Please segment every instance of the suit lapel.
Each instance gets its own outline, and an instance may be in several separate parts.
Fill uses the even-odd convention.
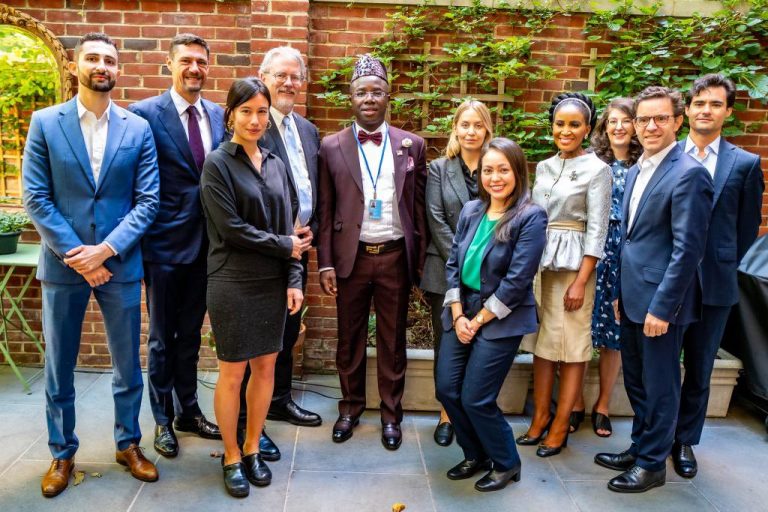
[[[97,191],[105,181],[109,172],[113,160],[120,147],[127,128],[127,117],[124,111],[113,105],[111,108],[105,151],[99,178],[99,182],[96,187]]]
[[[306,161],[308,174],[313,191],[317,191],[317,178],[316,173],[313,173],[313,169],[316,169],[316,162],[318,149],[314,143],[314,134],[312,129],[306,125],[310,123],[294,112],[294,118],[300,137],[305,159]],[[312,194],[313,202],[313,212],[316,207],[317,195],[316,192]]]
[[[188,139],[178,113],[171,97],[170,92],[166,91],[163,96],[164,100],[158,106],[158,118],[168,133],[169,138],[173,141],[186,161],[188,170],[196,177],[200,177],[196,163],[190,149]]]
[[[223,139],[224,133],[223,117],[220,110],[213,108],[213,104],[203,99],[202,104],[204,109],[207,114],[209,120],[212,139],[211,151],[215,150]]]
[[[293,173],[290,161],[276,122],[271,113],[270,114],[270,126],[264,137],[264,144],[267,148],[269,150],[276,154],[283,162],[287,172],[287,177],[290,185],[294,192],[298,195],[297,187],[293,175]]]
[[[622,203],[622,217],[623,233],[626,235],[628,231],[629,213],[629,206],[632,193],[640,167],[635,163],[628,171],[625,184],[625,190]]]
[[[349,127],[339,133],[339,143],[343,159],[352,178],[363,196],[364,192],[362,181],[362,176],[359,159],[357,143],[355,139],[355,133],[353,127]]]
[[[723,137],[721,139],[714,176],[714,188],[713,207],[717,202],[719,197],[723,190],[729,176],[734,166],[736,158],[736,147],[728,142]]]
[[[464,178],[459,159],[461,158],[458,156],[447,160],[446,170],[449,184],[454,191],[462,204],[464,204],[469,201],[469,193]]]
[[[649,197],[653,192],[654,189],[672,168],[674,164],[679,158],[682,153],[677,144],[666,157],[662,161],[655,171],[642,194],[635,213],[633,223],[629,230],[631,232],[636,224]]]
[[[403,136],[403,132],[391,128],[391,126],[387,125],[389,133],[389,141],[391,145],[391,150],[393,155],[394,173],[394,179],[397,201],[399,202],[402,196],[406,175],[408,161],[409,149],[402,146]]]
[[[77,99],[75,96],[60,112],[59,122],[63,133],[70,146],[73,154],[79,162],[81,169],[87,180],[95,191],[96,185],[94,181],[93,174],[79,121],[77,106]]]
[[[459,249],[459,273],[463,267],[466,255],[466,253],[474,238],[478,228],[484,212],[482,203],[478,203],[478,207],[476,209],[471,215],[465,236],[461,242]],[[483,260],[485,256],[485,252],[484,251]],[[486,246],[486,251],[489,249]],[[492,244],[488,244],[489,247]]]

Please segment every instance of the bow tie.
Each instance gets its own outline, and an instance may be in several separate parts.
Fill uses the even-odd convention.
[[[381,145],[383,137],[381,132],[377,131],[378,132],[368,133],[362,130],[358,130],[357,136],[361,145],[369,141],[373,142],[376,146]]]

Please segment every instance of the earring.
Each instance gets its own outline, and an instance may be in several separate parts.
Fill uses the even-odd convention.
[[[270,130],[272,126],[271,120],[269,120],[267,124],[266,130]]]

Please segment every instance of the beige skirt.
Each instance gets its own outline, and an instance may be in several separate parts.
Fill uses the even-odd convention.
[[[549,271],[545,270],[541,272],[536,294],[539,299],[539,314],[540,326],[537,334],[525,336],[520,348],[544,359],[571,363],[591,361],[592,353],[591,324],[595,293],[595,274],[588,280],[585,291],[584,303],[578,311],[565,312],[563,298],[568,287],[575,279],[578,271]]]

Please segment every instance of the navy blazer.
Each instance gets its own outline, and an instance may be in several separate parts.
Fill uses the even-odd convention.
[[[697,269],[704,253],[713,197],[713,184],[709,174],[705,168],[675,145],[656,169],[639,201],[632,226],[628,231],[629,203],[639,170],[637,163],[628,172],[623,203],[621,231],[622,235],[622,249],[620,263],[620,302],[623,314],[632,322],[643,324],[647,313],[674,324],[687,324],[699,319],[701,312],[701,285],[697,275]]]
[[[498,242],[494,236],[485,248],[481,269],[481,287],[480,294],[486,308],[498,317],[482,327],[483,336],[487,339],[503,338],[537,332],[538,319],[532,285],[546,242],[547,215],[543,208],[531,202],[509,225],[510,239],[506,242]],[[486,210],[486,205],[480,200],[474,200],[467,203],[461,211],[449,258],[446,264],[446,276],[447,284],[446,301],[460,299],[461,281],[461,272],[466,254]],[[453,328],[451,307],[446,307],[442,315],[443,326],[446,332]]]
[[[147,262],[174,264],[188,264],[194,262],[201,251],[207,251],[207,242],[205,222],[200,201],[199,184],[201,172],[194,160],[184,128],[170,93],[166,92],[130,105],[127,109],[149,121],[157,150],[160,179],[160,207],[156,220],[147,232],[142,242],[143,258]],[[214,103],[204,99],[202,103],[210,124],[212,140],[212,151],[216,149],[224,136],[223,109]]]
[[[103,263],[112,274],[111,281],[124,283],[138,281],[144,276],[139,241],[156,216],[158,207],[159,185],[156,152],[150,129],[145,120],[112,103],[106,145],[98,185],[94,179],[80,124],[75,97],[67,102],[37,111],[32,116],[24,151],[23,168],[24,205],[41,237],[42,245],[37,273],[38,280],[62,284],[82,284],[86,279],[62,262],[66,252],[80,245],[93,245],[108,242],[119,253]]]
[[[306,161],[308,173],[312,188],[312,207],[313,213],[308,224],[314,236],[312,246],[317,245],[319,224],[316,213],[318,193],[318,154],[320,143],[318,130],[313,124],[293,111],[293,116],[300,138]],[[275,120],[270,113],[271,125],[258,143],[283,161],[287,173],[290,193],[292,213],[294,220],[298,214],[299,203],[297,190],[286,149]]]
[[[736,146],[721,138],[714,178],[714,198],[706,248],[701,267],[703,295],[703,303],[712,306],[731,306],[739,301],[737,278],[737,268],[744,255],[757,237],[761,220],[762,195],[765,187],[759,157]],[[686,141],[680,141],[680,148],[684,150]]]

